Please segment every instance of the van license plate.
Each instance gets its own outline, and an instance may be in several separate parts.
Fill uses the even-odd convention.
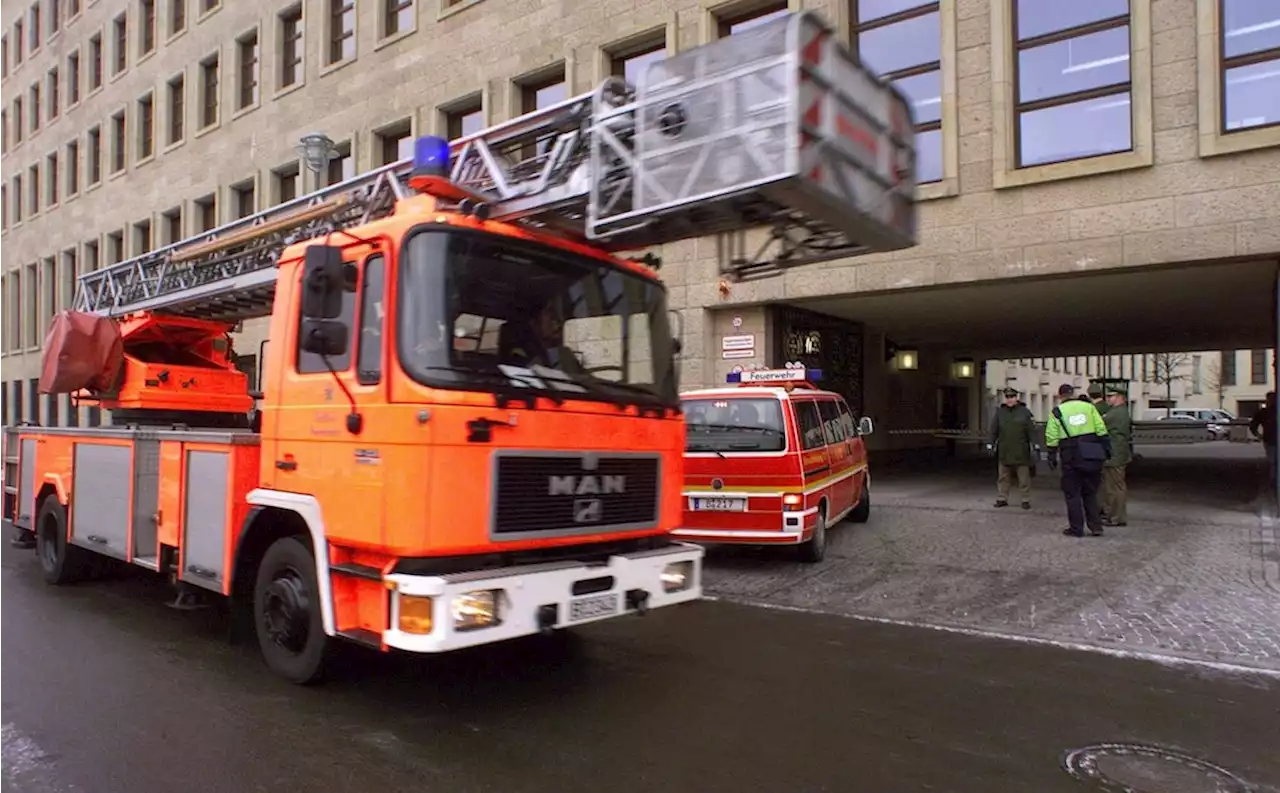
[[[617,592],[579,598],[570,602],[569,622],[578,622],[616,614],[619,610],[619,597]]]
[[[746,511],[746,498],[709,497],[691,497],[691,508],[696,511]]]

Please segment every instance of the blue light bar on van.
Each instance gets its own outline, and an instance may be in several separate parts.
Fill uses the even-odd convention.
[[[449,172],[450,147],[447,139],[435,136],[424,136],[417,139],[414,144],[413,167],[412,176],[447,176]]]
[[[818,381],[822,379],[822,370],[818,369],[792,368],[784,369],[768,369],[734,372],[730,372],[727,376],[727,383],[746,384],[759,384],[764,385],[778,383],[813,381]]]

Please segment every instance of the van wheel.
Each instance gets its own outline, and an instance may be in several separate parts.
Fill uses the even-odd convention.
[[[67,516],[65,507],[52,495],[45,498],[38,512],[36,522],[36,549],[45,581],[52,585],[65,585],[81,580],[85,577],[91,557],[89,552],[67,543]]]
[[[302,542],[291,537],[277,539],[265,553],[258,570],[254,592],[254,621],[261,652],[269,668],[292,683],[303,685],[319,682],[323,677],[333,644],[324,631],[321,608],[321,594],[317,584],[315,558]]]
[[[864,478],[861,496],[859,501],[855,506],[850,516],[852,521],[858,523],[864,523],[868,521],[871,513],[871,505],[870,486],[871,480],[869,472]]]
[[[826,534],[826,521],[825,508],[820,506],[817,516],[813,534],[810,540],[800,546],[799,555],[802,562],[811,564],[821,562],[825,555],[827,541]]]

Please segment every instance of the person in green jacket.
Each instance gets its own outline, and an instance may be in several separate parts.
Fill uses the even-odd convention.
[[[1110,407],[1105,397],[1103,384],[1091,381],[1088,391],[1088,398],[1097,409],[1100,415],[1105,416]]]
[[[994,506],[1007,507],[1012,477],[1016,474],[1020,492],[1022,509],[1030,509],[1031,479],[1030,468],[1032,463],[1031,448],[1034,431],[1034,418],[1027,406],[1019,400],[1017,390],[1007,387],[1003,393],[1003,404],[998,407],[990,423],[990,444],[995,447],[998,461],[998,496]]]
[[[1110,389],[1107,395],[1108,410],[1103,417],[1111,442],[1112,456],[1104,463],[1101,507],[1105,526],[1127,526],[1127,495],[1126,468],[1131,459],[1130,442],[1132,435],[1132,417],[1126,403],[1126,394],[1120,390]]]
[[[1075,388],[1068,383],[1059,388],[1059,402],[1046,423],[1045,438],[1049,469],[1057,469],[1060,458],[1062,467],[1061,486],[1066,502],[1069,526],[1063,533],[1069,536],[1083,537],[1086,521],[1091,535],[1101,536],[1104,532],[1098,500],[1103,464],[1112,454],[1110,439],[1103,418],[1091,401],[1074,398]]]

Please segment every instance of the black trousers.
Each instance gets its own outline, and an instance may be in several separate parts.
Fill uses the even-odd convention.
[[[1086,522],[1091,531],[1102,531],[1102,527],[1098,497],[1102,475],[1101,468],[1096,469],[1070,465],[1062,467],[1061,487],[1065,497],[1070,529],[1077,533],[1082,533]]]

